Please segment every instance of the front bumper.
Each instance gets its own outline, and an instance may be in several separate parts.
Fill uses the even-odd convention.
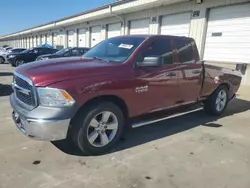
[[[10,97],[10,103],[13,109],[14,110],[12,114],[13,120],[20,131],[27,136],[34,139],[48,141],[52,141],[66,139],[68,130],[70,124],[71,116],[73,117],[72,113],[74,112],[76,107],[73,106],[71,111],[70,109],[66,108],[65,109],[61,108],[43,107],[39,106],[34,109],[30,111],[27,110],[18,102],[13,93]]]
[[[8,58],[7,56],[7,62],[12,65],[16,64],[15,63],[15,58]]]

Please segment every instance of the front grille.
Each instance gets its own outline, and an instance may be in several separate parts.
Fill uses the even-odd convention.
[[[33,104],[32,100],[32,96],[31,95],[27,95],[23,93],[19,92],[17,92],[16,95],[18,99],[28,105],[32,106]]]
[[[27,78],[21,75],[16,75],[18,74],[14,73],[13,80],[13,87],[15,94],[16,98],[24,104],[29,106],[30,108],[35,107],[36,104],[35,95],[32,84],[31,83]]]
[[[32,89],[32,87],[28,82],[21,78],[15,75],[14,74],[14,78],[16,85],[17,85],[25,89],[30,90]]]

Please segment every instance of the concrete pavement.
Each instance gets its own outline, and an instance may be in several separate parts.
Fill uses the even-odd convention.
[[[101,187],[120,188],[238,188],[249,188],[250,186],[250,111],[250,99],[249,88],[241,88],[236,100],[231,103],[223,117],[217,119],[206,115],[203,111],[193,113],[151,125],[131,130],[126,135],[124,140],[110,153],[102,156],[92,157],[81,156],[79,152],[62,141],[52,143],[32,140],[27,138],[18,131],[11,119],[11,109],[8,100],[8,92],[0,97],[0,188],[36,188],[40,187],[47,188],[82,188],[86,187],[97,188]],[[11,74],[14,70],[8,65],[0,65],[0,83],[6,84],[7,89],[11,82]]]

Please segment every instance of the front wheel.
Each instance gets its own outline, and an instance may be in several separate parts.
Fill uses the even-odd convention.
[[[16,67],[20,66],[26,63],[22,60],[17,60],[15,64],[16,64]]]
[[[222,114],[226,109],[228,102],[228,88],[226,86],[222,85],[223,86],[219,86],[216,90],[204,103],[204,109],[208,114],[218,116]]]
[[[71,134],[71,138],[72,136],[74,142],[82,152],[92,155],[99,155],[105,153],[109,150],[112,149],[119,139],[122,133],[124,124],[124,117],[122,112],[120,108],[114,104],[109,102],[101,102],[103,103],[98,103],[94,105],[89,106],[89,108],[81,111],[74,119]]]

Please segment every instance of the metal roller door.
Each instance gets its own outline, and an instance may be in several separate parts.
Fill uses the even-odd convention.
[[[38,34],[36,37],[36,44],[39,45],[40,45],[40,38]]]
[[[224,7],[212,9],[210,11],[208,23],[206,41],[205,46],[204,59],[207,60],[214,61],[248,63],[250,62],[250,4],[243,4],[245,5],[240,5]]]
[[[161,20],[161,24],[160,33],[164,35],[171,35],[180,36],[184,36],[188,37],[189,35],[189,31],[191,18],[191,14],[190,12],[188,13],[184,13],[180,14],[170,15],[163,16]]]
[[[149,34],[149,19],[140,19],[138,20],[134,20],[130,22],[130,35],[137,34]]]
[[[74,47],[74,30],[69,30],[68,33],[68,47]]]
[[[78,31],[78,46],[81,47],[86,47],[86,29],[84,28],[80,29]]]
[[[120,36],[121,34],[121,23],[115,23],[113,24],[108,24],[108,28],[107,37],[109,38],[117,36]]]
[[[42,44],[45,44],[46,42],[46,36],[44,35],[42,35]]]
[[[100,43],[102,39],[101,34],[101,26],[95,26],[91,28],[91,47],[92,47],[99,43],[99,41]]]

